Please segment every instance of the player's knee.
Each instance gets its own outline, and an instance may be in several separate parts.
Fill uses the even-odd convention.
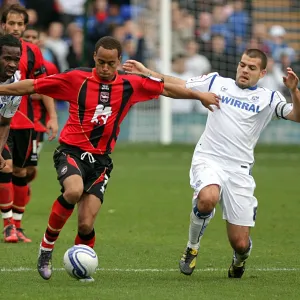
[[[219,200],[219,186],[215,185],[211,185],[206,187],[201,190],[198,196],[197,206],[199,211],[204,212],[211,212],[214,208]]]
[[[73,187],[68,187],[65,191],[63,195],[66,200],[70,203],[75,204],[79,201],[82,195],[83,191],[83,187],[81,186],[71,186]]]
[[[29,167],[27,168],[26,179],[28,183],[34,180],[37,174],[37,168],[32,166],[33,167]]]
[[[13,170],[13,175],[17,177],[26,177],[27,170],[25,169],[27,168],[23,168],[15,167],[14,165]]]
[[[78,232],[83,235],[88,235],[93,229],[93,222],[89,222],[88,220],[80,220],[79,218],[78,227]]]
[[[241,254],[246,252],[249,248],[249,239],[237,238],[236,238],[232,240],[231,239],[231,243],[233,248],[236,252]]]

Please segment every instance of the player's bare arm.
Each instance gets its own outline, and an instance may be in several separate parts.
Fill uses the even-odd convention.
[[[171,83],[185,87],[185,80],[183,80],[179,78],[167,75],[164,75],[154,71],[147,68],[141,63],[135,60],[127,60],[123,65],[123,69],[128,72],[133,73],[138,73],[146,76],[150,76],[163,79],[165,83]]]
[[[58,132],[58,125],[57,116],[55,108],[55,104],[54,99],[50,97],[45,95],[40,95],[42,96],[42,100],[48,113],[50,118],[46,125],[47,129],[48,139],[49,141],[53,140],[56,136]]]
[[[27,79],[21,81],[9,84],[1,85],[0,88],[0,95],[4,95],[21,96],[35,93],[34,86],[34,80],[32,79]]]
[[[300,92],[298,88],[299,80],[299,79],[295,73],[293,72],[292,68],[287,68],[287,75],[283,77],[283,81],[285,85],[290,91],[292,99],[293,105],[293,110],[288,114],[286,118],[291,121],[300,122]]]
[[[176,84],[170,83],[165,83],[164,85],[164,89],[162,94],[165,96],[177,99],[197,99],[201,101],[203,105],[211,111],[213,111],[213,109],[210,105],[214,105],[219,108],[220,107],[219,100],[219,96],[213,93],[204,93],[196,91],[191,90]]]

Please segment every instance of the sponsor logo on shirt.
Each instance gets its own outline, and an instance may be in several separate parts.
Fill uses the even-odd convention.
[[[260,106],[253,103],[252,104],[235,99],[227,96],[222,96],[222,103],[229,105],[230,105],[239,109],[240,109],[255,113],[259,113],[260,111]]]

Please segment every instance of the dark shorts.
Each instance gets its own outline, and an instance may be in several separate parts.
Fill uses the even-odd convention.
[[[107,155],[93,155],[94,162],[91,162],[92,158],[87,155],[87,152],[83,159],[81,154],[86,153],[79,148],[63,144],[55,149],[53,158],[55,167],[57,172],[57,177],[62,187],[62,192],[64,192],[63,181],[68,177],[75,174],[81,176],[84,184],[84,191],[87,193],[92,194],[99,198],[103,203],[104,199],[104,195],[111,172],[113,168],[113,163],[111,158]]]
[[[20,168],[24,168],[27,166],[36,166],[37,164],[36,143],[33,142],[35,137],[34,130],[32,129],[10,129],[9,138],[8,136],[7,144],[9,148],[12,155],[13,161],[13,165]]]

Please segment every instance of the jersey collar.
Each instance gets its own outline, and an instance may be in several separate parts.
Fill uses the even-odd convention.
[[[246,88],[246,89],[251,90],[256,90],[258,86],[257,85],[250,87]],[[235,81],[236,87],[237,85]]]
[[[100,78],[96,71],[96,68],[93,68],[93,77],[98,81],[102,83],[112,83],[116,81],[118,76],[117,77],[118,73],[116,71],[114,79],[110,81],[104,80]]]

